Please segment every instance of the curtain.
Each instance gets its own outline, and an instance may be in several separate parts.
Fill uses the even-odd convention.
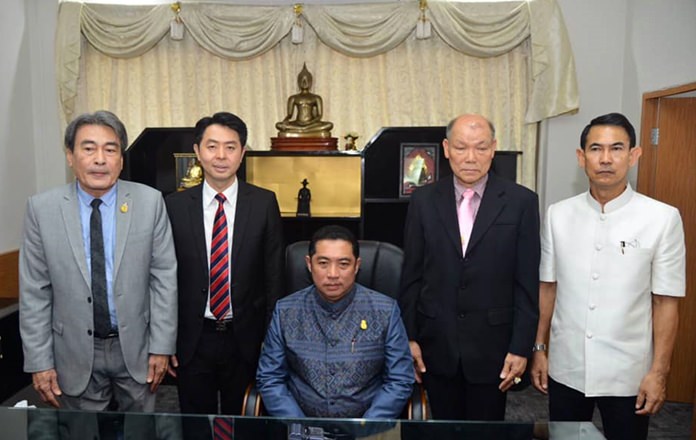
[[[578,97],[573,60],[560,11],[554,0],[536,0],[529,2],[491,3],[452,3],[430,2],[427,14],[435,32],[429,40],[416,40],[413,30],[420,14],[417,2],[329,6],[305,5],[298,19],[290,7],[262,7],[213,4],[183,4],[180,16],[188,32],[183,41],[173,41],[166,37],[173,14],[168,6],[130,7],[63,3],[60,10],[57,44],[60,97],[66,121],[77,112],[108,108],[122,117],[132,135],[149,126],[190,126],[201,117],[223,109],[238,113],[250,125],[249,147],[267,150],[270,137],[276,135],[274,124],[285,116],[286,98],[297,91],[296,76],[305,61],[315,78],[313,91],[325,99],[324,119],[334,122],[333,136],[341,137],[350,130],[361,135],[360,146],[382,126],[445,125],[451,117],[468,111],[488,115],[497,126],[499,149],[523,151],[517,180],[533,189],[535,177],[536,124],[539,120],[576,109]],[[289,33],[297,19],[304,27],[304,43],[292,44]]]

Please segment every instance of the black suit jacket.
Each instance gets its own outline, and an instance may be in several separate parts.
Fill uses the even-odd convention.
[[[234,314],[233,329],[242,357],[255,368],[268,321],[276,301],[283,293],[283,245],[281,220],[277,200],[273,192],[239,181],[239,185],[233,232],[233,238],[230,260],[232,305]],[[186,365],[193,356],[201,334],[209,286],[208,258],[205,240],[202,199],[202,184],[188,190],[170,195],[165,199],[172,227],[178,264],[179,320],[177,343],[177,354],[180,365]]]
[[[538,270],[540,255],[538,196],[528,189],[489,173],[489,177],[474,224],[466,255],[462,255],[459,233],[453,175],[415,191],[411,198],[405,228],[404,250],[405,254],[399,302],[409,339],[419,342],[428,372],[453,377],[461,360],[466,379],[473,383],[497,383],[507,352],[529,357],[534,343],[538,319]]]

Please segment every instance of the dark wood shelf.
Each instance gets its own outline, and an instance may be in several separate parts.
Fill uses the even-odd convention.
[[[389,204],[406,204],[408,203],[410,199],[408,198],[365,198],[364,200],[364,204],[384,203]]]
[[[352,151],[335,150],[327,151],[299,151],[265,150],[247,150],[244,156],[259,157],[271,157],[294,156],[338,156],[353,157],[360,156],[361,152],[356,150]]]

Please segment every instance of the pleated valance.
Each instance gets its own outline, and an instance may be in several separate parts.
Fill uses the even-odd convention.
[[[354,57],[371,57],[393,49],[414,32],[420,16],[419,1],[391,3],[339,5],[303,5],[301,15],[297,16],[292,6],[248,6],[213,3],[182,3],[179,18],[196,43],[217,56],[234,60],[245,60],[262,54],[278,44],[297,23],[314,31],[322,43],[346,55]],[[485,3],[453,3],[430,0],[425,15],[439,37],[454,49],[470,56],[491,57],[506,53],[529,37],[531,44],[531,65],[533,84],[528,103],[525,120],[530,123],[578,109],[578,93],[573,55],[562,15],[556,0],[538,0]],[[57,69],[60,99],[65,119],[69,120],[74,113],[81,52],[81,35],[94,47],[108,56],[122,58],[139,56],[151,49],[168,34],[175,15],[170,5],[144,6],[122,6],[65,2],[60,5],[57,38]]]

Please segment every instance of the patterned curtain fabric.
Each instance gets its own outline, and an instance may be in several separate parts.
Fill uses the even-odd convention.
[[[536,121],[578,109],[578,95],[573,58],[560,10],[555,0],[539,0],[498,3],[445,3],[431,0],[426,14],[434,30],[432,39],[416,40],[414,30],[420,14],[417,2],[326,6],[305,4],[301,18],[305,39],[300,45],[290,42],[290,32],[296,19],[292,6],[245,6],[183,2],[180,17],[187,31],[183,41],[171,41],[167,35],[174,15],[168,5],[138,7],[72,3],[61,3],[57,39],[57,68],[63,117],[69,121],[76,113],[108,107],[125,120],[133,140],[145,126],[191,126],[199,117],[223,109],[237,112],[250,126],[249,146],[266,150],[276,133],[274,123],[285,117],[286,97],[297,92],[296,76],[305,61],[314,76],[313,91],[325,99],[324,119],[335,123],[333,135],[340,138],[348,131],[359,132],[361,146],[382,126],[445,125],[452,116],[465,112],[480,112],[490,117],[497,126],[499,149],[523,151],[522,162],[518,169],[518,181],[534,189],[536,156]]]

